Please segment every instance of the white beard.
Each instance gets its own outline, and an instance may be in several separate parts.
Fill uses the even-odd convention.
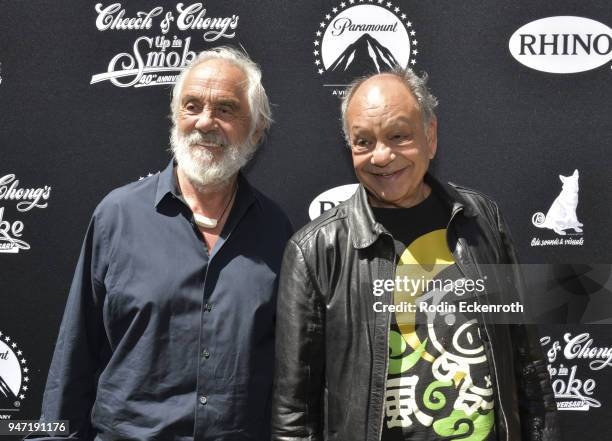
[[[203,134],[196,130],[186,135],[180,132],[175,123],[171,130],[170,142],[172,151],[179,167],[194,186],[201,188],[208,188],[221,186],[232,177],[237,174],[239,170],[247,164],[257,149],[257,145],[250,141],[251,136],[248,136],[242,144],[228,145],[227,141],[214,132]],[[204,147],[197,146],[198,143],[211,143],[223,146],[224,150],[218,159],[215,156],[211,151]]]

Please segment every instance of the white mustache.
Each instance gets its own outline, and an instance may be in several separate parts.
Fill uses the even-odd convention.
[[[170,143],[172,151],[179,165],[193,184],[201,187],[219,185],[226,181],[248,163],[257,148],[256,144],[250,142],[248,138],[242,143],[232,143],[219,132],[215,130],[204,133],[195,130],[182,134],[174,124],[171,131]],[[216,145],[224,147],[222,154],[216,155],[209,149],[205,147],[198,147],[197,143],[206,146]]]
[[[210,132],[203,134],[199,131],[195,130],[185,137],[188,145],[193,146],[199,144],[205,144],[203,145],[211,144],[225,148],[228,144],[224,137],[215,132]]]

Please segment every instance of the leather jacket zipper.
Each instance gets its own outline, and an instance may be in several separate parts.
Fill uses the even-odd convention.
[[[498,400],[500,405],[500,409],[505,425],[506,441],[509,441],[509,431],[508,424],[502,401],[501,390],[499,383],[499,378],[496,360],[495,359],[494,351],[491,344],[491,349],[490,353],[493,365],[493,369],[495,374],[495,381],[497,389]],[[454,218],[464,208],[458,207],[452,211],[447,227],[446,240],[448,246],[448,232],[451,224]],[[489,342],[491,341],[490,334],[484,315],[481,312],[483,326]],[[459,259],[456,259],[456,264],[464,277],[467,277],[465,272],[460,263]],[[468,247],[465,252],[469,252]],[[486,288],[484,293],[486,296]]]
[[[380,441],[382,437],[383,425],[386,412],[386,387],[388,374],[389,352],[389,335],[391,319],[391,312],[386,312],[385,341],[385,362],[384,364],[385,368],[384,375],[382,405],[379,428],[378,435],[378,441]],[[393,242],[393,238],[389,235],[392,241],[392,245],[393,253],[391,263],[392,261],[392,269],[396,266],[396,262],[397,254],[395,249],[395,245]],[[393,271],[393,277],[395,277],[395,271]],[[391,301],[394,301],[393,297],[394,293],[392,296]]]
[[[385,367],[383,389],[383,394],[381,414],[379,430],[378,439],[380,441],[382,437],[383,425],[386,412],[386,387],[388,374],[389,352],[389,330],[391,319],[391,313],[387,312],[386,328],[385,351]]]

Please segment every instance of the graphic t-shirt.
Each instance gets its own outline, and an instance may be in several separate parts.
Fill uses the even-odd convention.
[[[382,441],[422,441],[445,440],[496,441],[493,390],[487,357],[481,339],[481,330],[477,316],[444,308],[444,304],[456,303],[466,292],[462,288],[464,280],[447,245],[446,229],[450,216],[450,208],[433,193],[421,203],[411,208],[373,208],[375,217],[394,237],[399,258],[396,269],[394,300],[395,306],[413,304],[413,310],[392,313],[391,327],[389,337],[389,356]],[[421,302],[428,306],[422,310],[418,307]]]

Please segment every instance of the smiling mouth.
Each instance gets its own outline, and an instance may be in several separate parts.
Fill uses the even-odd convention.
[[[383,173],[373,173],[371,174],[378,178],[385,178],[385,179],[394,177],[400,174],[404,169],[400,169],[393,172]]]
[[[225,144],[206,143],[197,143],[193,145],[196,147],[205,148],[225,148]]]

